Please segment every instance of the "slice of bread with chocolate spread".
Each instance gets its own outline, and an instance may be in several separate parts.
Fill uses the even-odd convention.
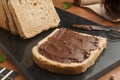
[[[80,33],[70,30],[71,29],[61,28],[59,29],[57,29],[54,31],[48,36],[42,40],[35,46],[34,46],[32,50],[33,56],[33,58],[36,64],[42,68],[53,72],[64,74],[76,74],[81,73],[86,71],[87,69],[88,68],[93,65],[98,57],[106,47],[106,38],[95,36],[83,33]]]

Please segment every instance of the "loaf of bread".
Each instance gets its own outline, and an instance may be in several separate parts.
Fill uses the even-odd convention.
[[[34,46],[32,50],[33,58],[36,64],[42,68],[48,70],[52,72],[63,74],[70,74],[68,75],[82,73],[86,71],[87,69],[88,68],[93,65],[98,57],[106,47],[106,38],[95,36],[83,33],[79,33],[68,29],[57,29],[54,31],[48,36],[42,40],[35,46]]]
[[[52,0],[8,0],[8,4],[10,8],[10,10],[13,16],[13,18],[15,22],[19,35],[24,38],[29,38],[33,37],[38,34],[45,30],[49,30],[47,29],[57,27],[60,21],[59,17],[53,5],[53,4]]]
[[[60,19],[54,7],[52,0],[0,0],[0,27],[7,30],[10,30],[12,34],[19,34],[20,36],[21,37],[25,39],[30,38],[31,38],[42,32],[51,28],[57,27],[59,25]]]

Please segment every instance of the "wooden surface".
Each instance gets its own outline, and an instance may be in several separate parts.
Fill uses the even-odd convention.
[[[5,55],[5,52],[4,51],[0,49],[0,54],[4,54],[2,55],[6,56],[6,60],[5,62],[1,63],[0,62],[0,67],[4,67],[8,69],[13,70],[19,73],[19,75],[13,80],[28,80],[23,74],[13,63],[9,58]]]
[[[82,9],[84,8],[77,7],[73,5],[73,2],[72,0],[53,0],[55,6],[62,9],[63,7],[62,3],[66,1],[70,2],[71,5],[72,3],[72,7],[69,9],[65,11],[67,11],[77,15],[83,17],[87,19],[95,22],[105,26],[120,26],[120,23],[112,23],[103,18],[92,13],[87,11],[88,10]],[[9,69],[14,70],[20,73],[20,75],[14,79],[17,80],[28,80],[21,72],[13,63],[8,57],[7,59],[4,63],[0,63],[0,67],[5,67]],[[110,70],[112,71],[108,73],[104,76],[99,79],[100,80],[109,80],[109,78],[111,75],[115,75],[115,80],[120,80],[120,66],[118,67],[113,70]],[[1,49],[0,51],[2,51],[4,53]]]
[[[67,11],[82,17],[97,23],[102,25],[105,26],[120,26],[120,23],[114,23],[110,22],[102,17],[94,14],[94,13],[82,8],[74,6],[73,4],[73,0],[53,0],[54,3],[56,7],[63,9],[63,2],[68,2],[73,6],[71,8],[66,10]]]
[[[115,79],[113,80],[120,80],[120,66],[116,68],[111,71],[99,79],[100,80],[109,80],[110,76],[114,75],[115,77]]]

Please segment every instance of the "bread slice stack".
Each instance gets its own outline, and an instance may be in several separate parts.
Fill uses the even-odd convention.
[[[14,34],[19,34],[23,39],[24,37],[24,39],[33,37],[38,34],[45,30],[48,30],[50,28],[57,27],[60,21],[59,17],[54,7],[52,0],[0,0],[0,21],[1,19],[0,24],[1,28],[8,30],[9,30]]]
[[[83,40],[81,38],[78,38],[79,41],[76,41],[76,36],[75,39],[71,38],[74,37],[70,34],[70,35],[65,34],[65,32],[67,32],[68,30],[65,31],[65,32],[61,32],[61,29],[57,29],[51,33],[50,35],[47,36],[46,38],[45,38],[41,41],[38,42],[38,44],[36,46],[33,47],[32,52],[33,53],[33,58],[35,62],[37,65],[40,66],[41,68],[51,71],[51,72],[60,73],[60,74],[67,74],[67,75],[71,75],[71,74],[78,74],[78,73],[82,73],[85,72],[87,69],[88,68],[94,64],[98,57],[106,47],[106,38],[103,38],[103,37],[98,37],[99,36],[89,35],[89,34],[85,34],[85,33],[79,33],[74,31],[74,30],[73,33],[78,33],[78,36],[81,36],[81,37],[86,37],[86,39],[85,40],[84,39]],[[83,49],[83,50],[87,50],[88,48],[93,47],[94,47],[87,44],[89,40],[86,40],[89,39],[89,37],[93,37],[96,38],[97,41],[95,43],[97,43],[97,45],[96,45],[97,48],[93,49],[88,52],[89,55],[86,55],[87,57],[83,61],[79,62],[78,61],[75,61],[75,59],[72,59],[71,57],[76,57],[77,59],[80,59],[82,57],[82,55],[81,56],[79,55],[78,54],[82,54],[77,52],[75,54],[74,51],[78,50],[78,51],[81,50],[80,52],[82,52],[82,49],[81,48],[80,49],[76,47],[84,47],[85,49]],[[58,40],[59,37],[66,35],[66,36],[69,36],[69,40],[68,41],[66,41],[66,44],[70,45],[67,47],[68,50],[66,51],[66,53],[63,55],[63,53],[62,52],[64,52],[65,50],[64,50],[64,47],[67,45],[64,45],[65,44],[64,41],[62,42],[62,40],[65,40],[62,38],[62,40],[61,39],[60,40]],[[48,42],[53,37],[53,38],[56,38],[56,40],[54,40],[54,43],[52,44],[50,42]],[[55,51],[56,52],[58,50],[61,51],[61,53],[54,53],[50,51]],[[65,62],[61,62],[59,59],[64,60],[64,57],[66,57],[66,59]],[[61,41],[61,44],[60,45],[56,45],[56,42],[58,42],[59,43],[59,41]],[[47,47],[47,45],[46,44],[49,44],[53,46],[53,48],[50,47]],[[85,44],[80,44],[81,43],[81,41],[85,41]],[[71,61],[73,61],[73,62],[67,62],[68,59],[71,59]],[[45,53],[43,54],[43,52],[41,51],[41,53],[40,53],[40,50],[43,50],[44,51],[45,50]],[[46,53],[47,55],[53,55],[51,57],[48,57],[46,56]],[[63,43],[63,45],[62,48],[59,47]],[[73,53],[71,53],[69,54],[69,52],[73,51]],[[70,42],[69,40],[72,40],[71,43],[69,43]],[[64,31],[65,29],[63,29],[62,31]],[[79,44],[78,46],[75,45]],[[71,50],[69,49],[68,48],[71,48]],[[53,59],[57,58],[56,60]],[[90,44],[93,42],[90,42]],[[54,55],[54,54],[57,54],[57,55]],[[43,47],[44,44],[45,46]],[[57,46],[55,47],[55,45]],[[58,56],[59,58],[57,58]],[[58,48],[55,48],[58,47]],[[72,55],[72,56],[69,55]],[[57,36],[55,37],[55,36]],[[75,43],[73,44],[73,43]],[[49,49],[47,50],[47,49]],[[59,33],[60,33],[60,34]],[[59,34],[59,35],[58,34]],[[71,36],[70,35],[71,35]],[[54,37],[53,36],[54,36]],[[65,38],[65,37],[64,38]],[[56,41],[57,40],[57,41]],[[80,42],[80,43],[79,42]],[[55,44],[54,44],[55,43]],[[87,53],[87,52],[86,53]],[[82,53],[83,54],[83,53]],[[76,54],[77,54],[77,55]],[[60,55],[60,56],[59,55]],[[62,55],[62,56],[61,55]],[[78,56],[77,55],[78,55]],[[69,56],[70,56],[70,57]],[[59,60],[59,61],[58,61]]]
[[[0,1],[0,24],[1,28],[8,30],[9,30],[7,17],[5,11],[1,0]]]

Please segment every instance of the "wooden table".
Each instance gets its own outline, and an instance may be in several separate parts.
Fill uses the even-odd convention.
[[[97,23],[105,26],[120,26],[120,23],[114,23],[110,22],[103,18],[92,13],[93,12],[88,12],[88,11],[82,8],[74,6],[73,4],[73,0],[53,0],[55,6],[62,9],[63,7],[62,3],[65,2],[65,1],[70,3],[71,5],[72,3],[72,7],[69,9],[65,11],[67,11],[82,17]],[[20,75],[16,78],[14,79],[17,80],[28,80],[22,73],[13,63],[8,57],[7,59],[4,63],[0,64],[1,67],[5,67],[9,69],[14,70],[20,73]],[[108,79],[113,73],[115,76],[115,80],[120,80],[120,66],[118,67],[113,70],[112,70],[108,73],[99,79],[100,80],[108,80]]]
[[[75,6],[74,7],[73,0],[53,0],[54,3],[56,7],[61,8],[59,9],[63,9],[63,2],[68,2],[73,6],[71,8],[66,10],[67,11],[71,13],[75,14],[82,17],[94,22],[95,22],[104,26],[120,26],[120,23],[114,23],[110,22],[102,17],[95,14],[94,13],[82,8]]]
[[[4,67],[8,69],[13,70],[19,73],[21,74],[19,75],[14,79],[17,80],[28,80],[23,74],[13,63],[8,57],[6,57],[6,61],[2,63],[0,63],[0,67]],[[0,49],[0,53],[1,52],[0,54],[3,54],[5,56],[7,56],[3,53],[6,53],[4,51]]]

